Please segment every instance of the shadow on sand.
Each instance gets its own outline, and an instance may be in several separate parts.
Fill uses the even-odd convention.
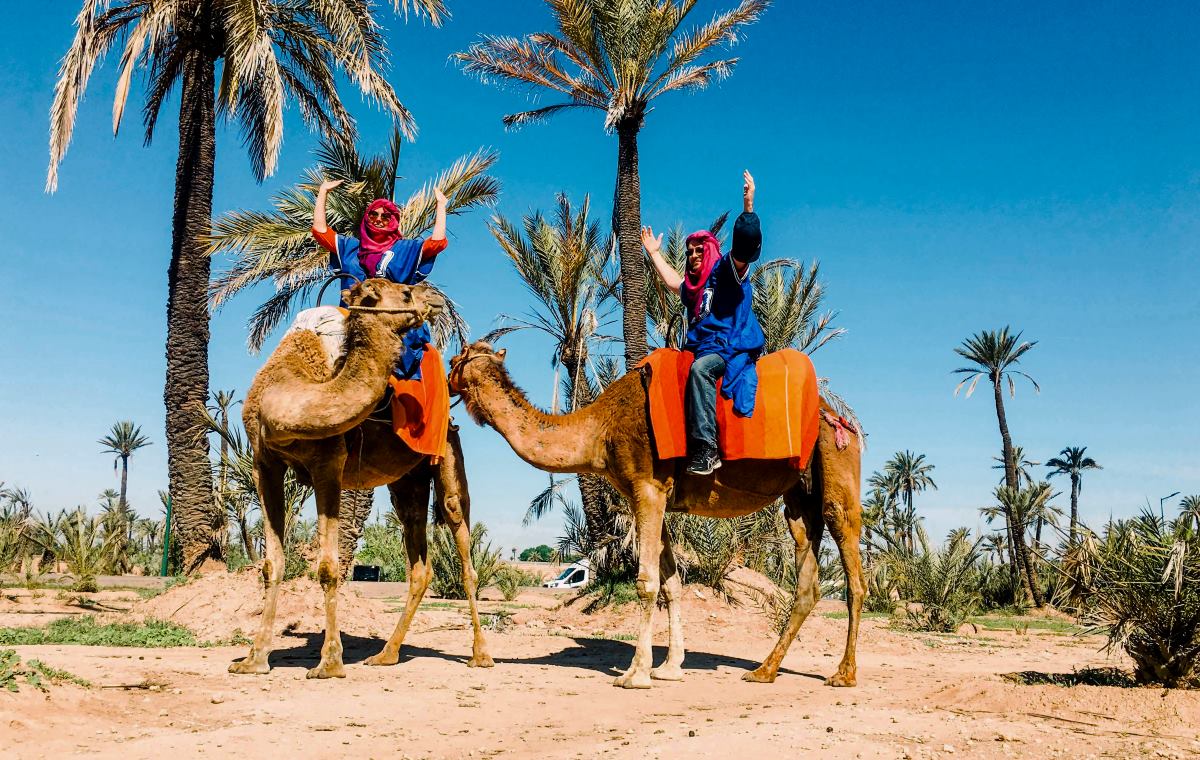
[[[512,665],[546,665],[590,671],[613,676],[617,675],[631,662],[634,652],[634,643],[608,639],[585,637],[566,638],[572,644],[560,650],[546,655],[522,658],[498,656],[494,644],[491,648],[497,664]],[[271,667],[288,666],[314,666],[319,660],[324,634],[320,632],[290,632],[289,637],[303,637],[304,641],[272,651],[269,660]],[[744,671],[756,668],[760,663],[754,660],[693,650],[688,650],[683,666],[684,670],[714,671],[721,667]],[[375,637],[364,637],[342,633],[343,659],[346,665],[359,664],[382,649],[386,639]],[[466,664],[469,655],[449,654],[439,650],[405,643],[400,654],[400,664],[416,659],[435,658],[461,664]],[[781,667],[779,673],[824,681],[824,676],[800,672]],[[654,646],[654,662],[660,665],[666,658],[666,646]]]

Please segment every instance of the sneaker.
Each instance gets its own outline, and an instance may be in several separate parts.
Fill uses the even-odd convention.
[[[687,469],[688,473],[700,475],[707,475],[711,473],[722,465],[717,448],[710,446],[700,446],[691,457]]]

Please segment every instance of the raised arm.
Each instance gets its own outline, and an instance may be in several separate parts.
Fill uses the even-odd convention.
[[[677,292],[682,284],[683,278],[666,260],[661,254],[662,234],[655,237],[650,227],[643,227],[642,232],[642,242],[658,275],[667,288]]]
[[[430,239],[438,241],[446,239],[446,224],[448,199],[440,189],[434,187],[434,193],[436,201],[435,217],[435,221],[431,237]]]
[[[312,229],[315,233],[322,234],[326,233],[328,229],[326,217],[326,199],[329,191],[343,184],[343,180],[327,180],[322,182],[319,188],[315,199],[313,224]]]
[[[735,222],[732,239],[731,255],[739,277],[743,277],[750,264],[758,260],[760,256],[762,240],[760,222],[754,211],[755,183],[753,177],[748,171],[744,171],[743,200],[743,212]]]

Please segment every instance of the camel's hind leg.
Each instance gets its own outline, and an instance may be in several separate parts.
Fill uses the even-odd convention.
[[[319,555],[317,574],[323,592],[326,617],[325,635],[319,664],[308,671],[307,678],[324,678],[345,677],[343,650],[337,618],[337,595],[341,577],[338,554],[339,544],[339,515],[341,492],[341,476],[346,455],[344,447],[324,446],[320,456],[314,457],[317,463],[310,468],[317,503]]]
[[[683,591],[681,578],[675,560],[669,533],[664,522],[662,533],[662,550],[660,562],[662,593],[666,597],[669,620],[669,646],[667,658],[664,664],[650,671],[651,678],[656,680],[675,681],[683,680],[682,666],[685,656],[685,652],[680,605]]]
[[[270,670],[268,659],[273,638],[273,631],[279,588],[284,575],[285,561],[282,541],[285,509],[283,487],[287,466],[280,462],[261,455],[254,458],[254,476],[262,507],[265,545],[265,557],[262,567],[265,589],[264,605],[258,630],[246,657],[231,664],[228,671],[237,674],[266,674]]]
[[[789,619],[774,649],[757,669],[744,674],[743,680],[768,684],[774,681],[783,658],[806,618],[820,598],[818,567],[819,547],[823,529],[820,512],[810,497],[797,486],[784,495],[784,515],[794,540],[797,571],[796,587]]]
[[[435,469],[434,485],[439,512],[453,533],[461,562],[463,586],[467,597],[473,631],[473,654],[467,665],[471,667],[494,667],[494,661],[490,654],[482,631],[477,604],[477,576],[471,557],[471,541],[469,515],[470,501],[464,462],[457,430],[449,430],[447,452]]]
[[[366,660],[367,665],[392,665],[398,663],[400,650],[410,625],[430,582],[431,574],[426,531],[432,471],[427,463],[423,463],[399,480],[388,485],[389,491],[395,512],[402,524],[404,540],[409,564],[408,579],[408,595],[405,607],[393,633],[380,652]]]
[[[839,451],[833,443],[832,433],[826,426],[822,426],[822,437],[817,447],[816,478],[816,493],[821,499],[822,516],[839,550],[846,580],[848,616],[847,638],[843,657],[835,675],[826,680],[827,686],[856,686],[856,647],[866,589],[866,583],[861,560],[860,545],[862,525],[860,494],[860,453],[853,440],[847,449]]]

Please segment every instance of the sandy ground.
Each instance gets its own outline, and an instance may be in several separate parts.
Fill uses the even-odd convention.
[[[470,637],[462,604],[427,599],[396,667],[372,668],[362,664],[391,629],[404,596],[401,584],[352,584],[341,597],[347,679],[306,681],[305,670],[317,662],[320,640],[319,591],[308,581],[295,581],[281,602],[278,645],[267,676],[232,676],[225,669],[245,647],[135,649],[71,646],[16,647],[22,658],[36,658],[93,682],[92,689],[62,684],[45,695],[26,687],[18,695],[0,691],[0,757],[120,757],[126,760],[218,753],[234,756],[373,757],[730,757],[753,751],[757,757],[788,757],[815,751],[822,757],[905,758],[959,755],[970,757],[1188,757],[1200,755],[1200,692],[1091,687],[1019,686],[999,677],[1013,671],[1069,672],[1083,667],[1127,664],[1099,653],[1102,639],[1038,632],[985,631],[962,637],[892,631],[885,620],[867,620],[859,646],[859,687],[837,690],[822,685],[841,653],[846,620],[835,617],[845,606],[826,600],[805,624],[774,685],[757,685],[739,680],[774,644],[764,616],[748,604],[732,608],[703,591],[689,588],[684,613],[689,648],[683,681],[634,692],[613,688],[610,681],[632,657],[633,607],[585,616],[576,604],[560,607],[571,593],[528,590],[512,604],[492,598],[483,605],[496,629],[487,633],[495,669],[469,669]],[[146,602],[130,591],[104,591],[97,598],[114,620],[131,616],[173,617],[209,639],[247,628],[261,604],[252,573],[190,583]],[[49,590],[36,600],[8,590],[19,598],[0,602],[0,625],[40,625],[50,617],[87,612]],[[656,638],[656,661],[665,657],[665,631]]]

